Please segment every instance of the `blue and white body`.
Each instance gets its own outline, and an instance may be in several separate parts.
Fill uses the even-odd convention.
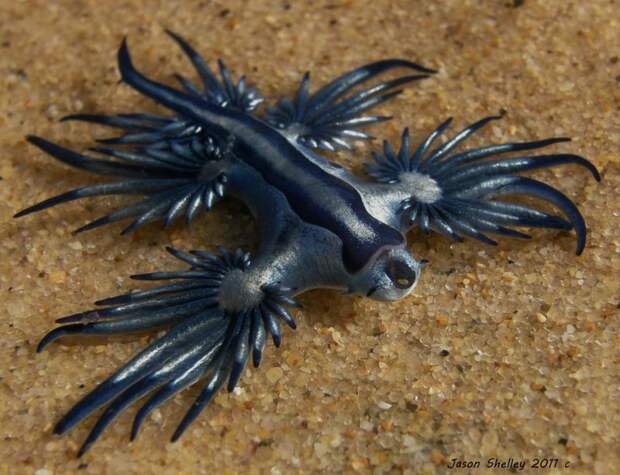
[[[389,118],[365,112],[399,94],[399,86],[428,77],[435,71],[402,59],[382,60],[351,71],[311,94],[306,73],[293,99],[283,98],[263,114],[255,112],[263,98],[241,78],[235,85],[226,67],[219,61],[220,80],[186,41],[170,32],[194,65],[202,83],[199,87],[179,75],[180,90],[147,79],[134,68],[124,41],[118,53],[122,81],[172,111],[170,115],[134,114],[69,116],[65,120],[83,120],[123,129],[123,135],[105,141],[88,156],[30,135],[29,141],[61,162],[100,175],[114,177],[116,181],[72,190],[19,212],[21,216],[72,200],[101,195],[141,195],[145,197],[80,228],[79,232],[114,222],[132,219],[124,234],[160,218],[166,225],[183,215],[189,224],[200,210],[210,210],[217,200],[227,195],[243,201],[259,223],[261,242],[254,258],[241,251],[168,251],[191,267],[187,270],[137,275],[136,279],[169,281],[163,285],[99,301],[98,308],[59,319],[61,325],[46,335],[39,346],[39,351],[55,339],[74,334],[104,335],[167,328],[167,333],[156,340],[74,406],[58,423],[54,432],[63,433],[103,405],[107,406],[79,453],[86,451],[119,412],[146,394],[152,394],[136,415],[132,439],[147,413],[179,391],[202,380],[203,389],[172,437],[175,441],[225,383],[232,392],[249,358],[258,367],[268,335],[279,346],[282,322],[296,328],[288,308],[297,306],[294,296],[312,288],[334,288],[384,301],[403,299],[415,288],[426,261],[410,255],[405,234],[416,225],[427,234],[436,232],[461,242],[465,236],[495,245],[489,234],[529,238],[514,227],[544,227],[577,232],[577,255],[585,248],[586,225],[578,209],[565,195],[544,183],[515,173],[569,163],[587,168],[598,181],[600,175],[591,163],[578,155],[558,154],[497,158],[504,153],[537,149],[568,140],[563,138],[501,144],[455,152],[460,143],[497,116],[482,119],[441,144],[436,143],[451,121],[443,122],[419,147],[411,148],[406,128],[397,152],[386,142],[367,169],[372,180],[362,180],[318,153],[350,147],[350,142],[372,138],[361,129]],[[526,195],[549,202],[562,213],[558,215],[496,198],[511,195]],[[355,92],[358,86],[396,68],[416,72]]]

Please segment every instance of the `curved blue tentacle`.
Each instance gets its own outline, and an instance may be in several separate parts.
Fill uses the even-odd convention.
[[[512,229],[506,226],[544,227],[563,230],[574,229],[577,235],[576,253],[580,255],[585,246],[586,228],[582,215],[572,201],[559,191],[541,182],[514,174],[549,167],[572,164],[587,169],[598,182],[602,178],[593,164],[581,156],[566,153],[505,158],[491,158],[504,153],[541,148],[569,140],[565,138],[554,138],[537,141],[486,146],[450,155],[456,147],[485,125],[502,116],[489,116],[465,128],[451,139],[429,152],[431,145],[449,126],[451,118],[441,124],[410,155],[408,130],[403,131],[399,152],[397,156],[388,142],[384,142],[382,155],[373,153],[374,163],[367,165],[368,173],[380,182],[390,184],[404,191],[405,184],[411,184],[411,197],[402,201],[396,209],[405,228],[417,223],[426,234],[432,229],[456,241],[462,240],[461,233],[492,245],[497,243],[482,232],[488,232],[505,236],[529,238],[527,234]],[[522,195],[540,199],[554,205],[567,219],[522,205],[500,201],[495,198],[505,195]]]
[[[179,324],[163,337],[155,341],[112,376],[102,383],[73,407],[55,426],[54,433],[62,434],[93,412],[99,407],[117,396],[130,386],[140,380],[163,364],[174,355],[179,348],[192,341],[197,341],[204,338],[213,324],[213,320],[198,315]]]
[[[190,94],[202,97],[222,107],[232,106],[247,112],[254,110],[263,100],[262,96],[253,88],[247,87],[245,77],[241,76],[236,86],[232,81],[230,73],[222,61],[218,59],[218,67],[221,78],[221,83],[201,55],[197,53],[191,45],[179,35],[169,30],[165,30],[167,34],[178,44],[190,60],[200,77],[203,85],[202,92],[190,82],[181,76],[177,75],[179,81]]]
[[[246,309],[230,311],[222,308],[218,296],[227,275],[232,272],[245,272],[252,269],[250,255],[238,249],[234,253],[223,250],[217,255],[201,251],[184,252],[174,248],[167,248],[169,254],[191,266],[192,271],[147,274],[147,280],[178,278],[185,279],[178,282],[101,300],[97,303],[101,308],[72,315],[58,320],[62,325],[48,333],[40,342],[38,351],[42,351],[52,341],[68,335],[102,335],[140,331],[150,331],[165,327],[170,328],[165,335],[157,339],[75,405],[56,425],[55,433],[63,433],[84,419],[102,405],[109,404],[90,432],[77,455],[82,455],[97,439],[118,414],[133,402],[150,393],[154,393],[136,415],[132,431],[132,439],[136,435],[145,416],[157,406],[179,391],[203,378],[207,381],[202,393],[183,419],[173,436],[175,441],[212,398],[228,378],[228,390],[232,391],[237,384],[252,352],[255,367],[259,365],[267,332],[271,332],[277,347],[281,340],[280,318],[294,328],[296,323],[283,306],[299,306],[290,295],[291,290],[276,283],[263,286],[261,302]]]
[[[130,150],[107,148],[92,148],[96,152],[118,160],[103,160],[84,155],[37,137],[28,137],[29,142],[63,163],[100,175],[116,177],[119,181],[83,187],[55,196],[16,213],[15,217],[20,217],[71,201],[89,197],[112,195],[144,195],[145,199],[128,205],[78,228],[75,232],[82,232],[129,218],[134,218],[133,222],[123,230],[123,234],[137,229],[148,222],[162,219],[167,226],[183,214],[190,223],[201,207],[208,211],[215,202],[223,197],[227,184],[226,173],[234,164],[223,157],[221,148],[212,137],[193,127],[192,135],[182,135],[172,138],[163,133],[153,131],[154,141],[137,146]],[[84,120],[126,128],[128,120],[131,124],[140,119],[121,117],[80,115],[71,117],[75,120]]]
[[[406,60],[392,59],[368,64],[343,75],[324,86],[310,96],[309,89],[309,74],[305,73],[293,101],[283,96],[274,107],[268,108],[265,120],[281,131],[287,137],[303,146],[333,151],[340,148],[347,149],[351,148],[350,140],[369,140],[373,137],[357,128],[390,119],[384,116],[361,116],[368,110],[394,97],[403,91],[398,87],[430,76],[434,71]],[[383,73],[396,68],[407,68],[423,73],[398,77],[378,84],[369,88],[345,97],[355,87]]]
[[[205,340],[200,340],[185,348],[159,368],[127,389],[110,404],[96,422],[78,452],[78,457],[84,454],[103,432],[122,411],[132,403],[161,385],[179,376],[189,369],[193,364],[211,350],[221,338],[226,328],[225,321],[219,321],[220,325],[215,327],[205,336]]]

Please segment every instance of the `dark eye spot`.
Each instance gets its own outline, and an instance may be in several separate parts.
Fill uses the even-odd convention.
[[[410,287],[415,283],[416,277],[416,272],[406,263],[400,260],[390,260],[386,267],[386,274],[397,288],[402,289],[406,289]]]

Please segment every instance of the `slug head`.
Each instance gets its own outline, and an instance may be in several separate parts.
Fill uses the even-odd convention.
[[[350,290],[380,301],[392,301],[401,299],[407,296],[416,286],[426,261],[418,261],[403,248],[392,248],[383,251],[376,257],[372,263],[353,277]]]

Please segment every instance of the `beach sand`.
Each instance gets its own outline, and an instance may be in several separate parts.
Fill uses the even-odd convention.
[[[505,473],[484,468],[489,459],[528,461],[529,473],[620,474],[620,233],[620,24],[617,1],[343,1],[297,2],[275,1],[30,1],[0,3],[0,82],[0,292],[2,296],[0,351],[0,473],[30,474],[399,473],[468,473],[447,468],[454,459],[482,464],[470,473]],[[116,50],[126,34],[137,68],[155,78],[173,85],[173,72],[194,73],[163,28],[182,33],[210,62],[222,57],[235,74],[245,73],[269,100],[294,92],[305,70],[311,71],[313,88],[363,63],[389,57],[406,58],[440,70],[433,78],[410,86],[400,97],[380,108],[395,119],[372,129],[374,135],[396,141],[406,125],[417,142],[448,116],[454,116],[453,132],[484,116],[506,111],[505,116],[471,139],[468,146],[569,135],[574,141],[544,150],[577,153],[593,161],[604,178],[598,185],[585,170],[569,166],[532,174],[563,191],[582,209],[589,228],[586,252],[575,257],[575,234],[535,229],[529,241],[503,239],[497,248],[469,241],[462,245],[437,236],[410,235],[410,250],[431,262],[413,296],[391,305],[329,291],[313,291],[302,296],[296,332],[286,330],[279,350],[269,344],[261,369],[247,369],[235,394],[221,392],[177,444],[168,440],[196,394],[198,386],[179,395],[149,416],[137,441],[128,443],[134,407],[122,415],[81,460],[74,456],[95,420],[93,416],[61,438],[52,434],[53,423],[73,404],[149,341],[149,336],[63,341],[36,355],[35,345],[59,317],[88,308],[96,300],[138,287],[131,274],[179,267],[163,248],[170,243],[182,249],[225,247],[257,248],[256,227],[242,205],[227,200],[188,228],[181,223],[163,231],[156,223],[122,239],[119,224],[76,236],[71,231],[108,211],[118,200],[105,198],[73,203],[18,220],[12,214],[47,197],[99,180],[57,163],[24,141],[31,132],[80,150],[110,131],[77,123],[59,123],[58,118],[71,113],[163,111],[118,81]],[[359,174],[376,142],[333,157]],[[537,459],[558,459],[556,468],[542,470],[529,467]]]

